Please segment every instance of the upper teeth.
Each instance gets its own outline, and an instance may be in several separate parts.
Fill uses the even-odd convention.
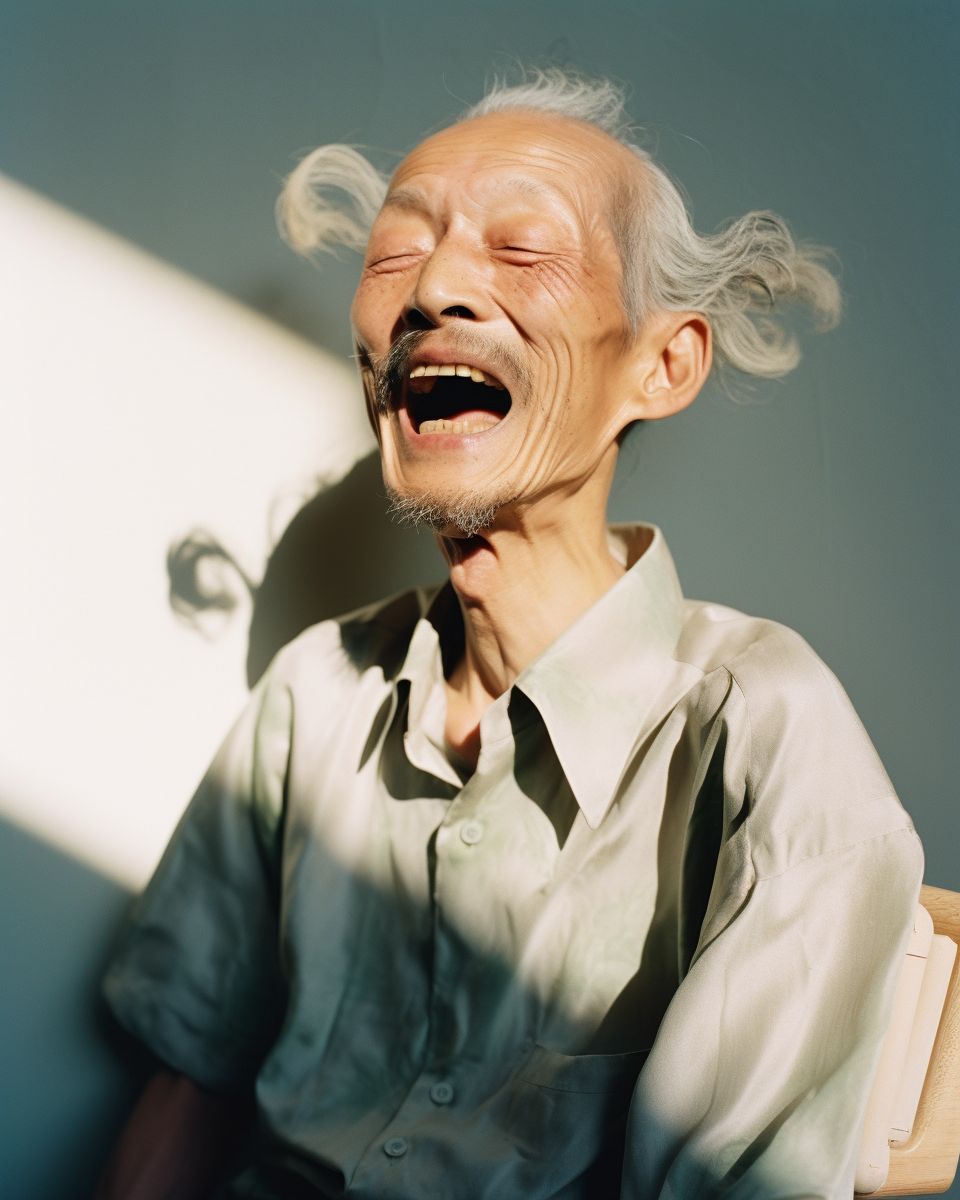
[[[482,383],[500,390],[504,390],[504,385],[478,368],[463,364],[421,364],[413,369],[409,374],[411,379],[427,376],[457,376],[472,379],[473,382]]]

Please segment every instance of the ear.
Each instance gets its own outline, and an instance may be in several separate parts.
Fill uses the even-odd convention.
[[[687,407],[697,396],[708,376],[712,361],[712,337],[710,325],[702,314],[691,312],[674,313],[667,312],[657,314],[646,321],[638,339],[637,362],[639,387],[634,397],[637,418],[653,420],[670,416]]]

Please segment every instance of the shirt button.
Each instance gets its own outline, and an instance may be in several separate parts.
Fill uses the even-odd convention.
[[[438,1081],[431,1086],[429,1094],[432,1101],[438,1105],[445,1105],[450,1103],[454,1097],[454,1088],[448,1081]]]
[[[383,1149],[386,1155],[393,1158],[399,1158],[406,1154],[408,1147],[408,1143],[406,1139],[402,1137],[394,1137],[384,1142]]]
[[[483,836],[483,826],[477,821],[473,820],[469,820],[462,825],[460,831],[461,840],[468,845],[473,845],[479,842]]]

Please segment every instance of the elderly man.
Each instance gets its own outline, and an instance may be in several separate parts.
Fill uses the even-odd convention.
[[[682,596],[662,532],[646,525],[607,529],[604,512],[623,434],[635,422],[667,417],[693,402],[717,355],[741,371],[775,376],[795,365],[796,347],[774,324],[785,299],[806,302],[828,323],[839,308],[835,281],[771,213],[751,213],[710,239],[696,235],[673,185],[628,139],[616,89],[549,71],[494,90],[460,122],[423,141],[386,181],[345,146],[315,151],[288,181],[281,217],[299,249],[367,243],[352,315],[366,396],[394,509],[433,526],[449,566],[449,581],[310,628],[278,654],[200,786],[126,932],[105,984],[114,1012],[164,1063],[136,1108],[102,1186],[102,1196],[361,1197],[375,1200],[850,1196],[858,1136],[922,871],[918,841],[842,688],[801,638],[782,626]]]

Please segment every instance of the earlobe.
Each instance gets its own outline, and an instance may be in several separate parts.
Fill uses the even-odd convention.
[[[651,329],[646,348],[646,368],[640,390],[638,415],[645,419],[662,419],[682,410],[694,401],[708,376],[712,359],[712,340],[709,322],[699,313],[670,313],[657,323],[659,328]]]

